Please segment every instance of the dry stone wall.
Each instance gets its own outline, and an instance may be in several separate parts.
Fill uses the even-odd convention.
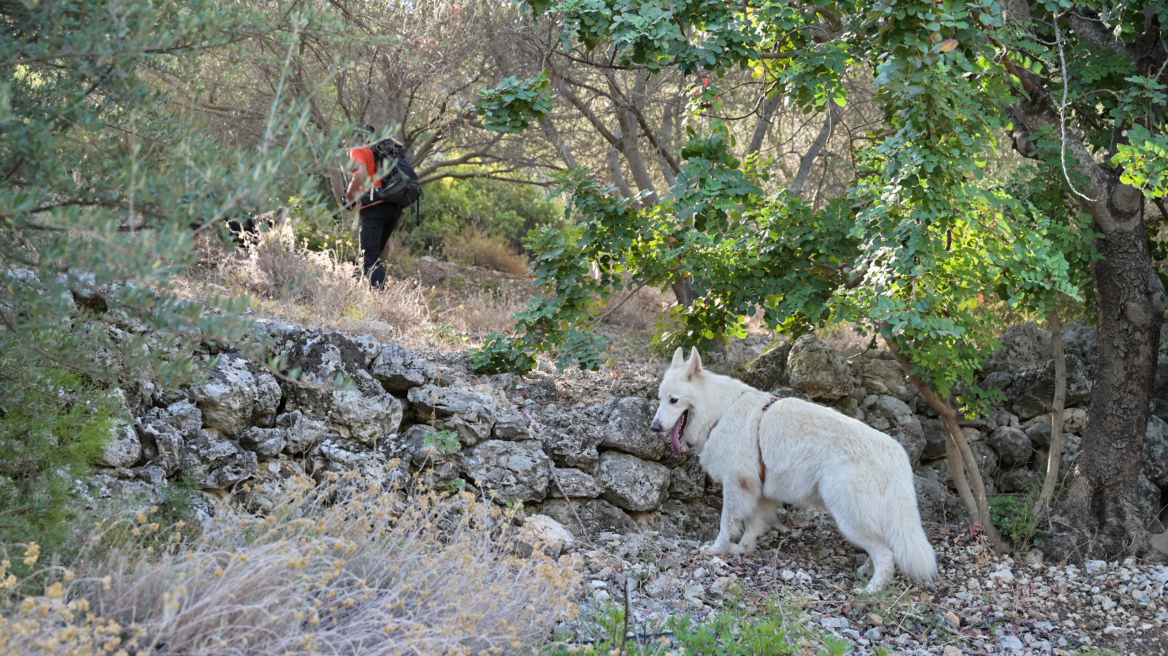
[[[369,335],[353,339],[334,332],[269,322],[260,324],[273,336],[272,353],[301,374],[297,382],[232,353],[203,352],[203,357],[218,356],[208,383],[168,394],[143,385],[127,386],[127,405],[135,414],[135,425],[119,427],[89,488],[94,497],[154,490],[183,480],[208,491],[232,491],[251,511],[269,512],[290,477],[305,473],[323,482],[354,470],[389,484],[420,479],[434,486],[470,486],[502,504],[518,502],[575,530],[626,532],[655,530],[667,535],[709,540],[716,531],[722,491],[705,477],[692,453],[674,455],[661,435],[648,430],[657,402],[645,396],[624,396],[604,404],[565,404],[553,376],[475,376],[463,354],[418,355],[399,344],[382,344]],[[964,511],[953,492],[945,458],[945,429],[887,352],[872,351],[848,360],[811,334],[768,350],[747,368],[747,381],[777,396],[797,396],[827,405],[889,434],[904,446],[913,464],[919,503],[925,521],[963,521]],[[1007,398],[986,416],[961,422],[993,494],[1023,492],[1035,485],[1045,466],[1050,439],[1049,416],[1053,392],[1050,336],[1031,323],[1010,328],[983,371],[983,386],[1002,390]],[[1062,472],[1072,472],[1081,439],[1094,364],[1094,328],[1083,323],[1066,327],[1068,404]],[[1168,475],[1168,353],[1162,351],[1143,477],[1148,521],[1155,525]],[[345,389],[332,386],[339,375],[353,382]]]

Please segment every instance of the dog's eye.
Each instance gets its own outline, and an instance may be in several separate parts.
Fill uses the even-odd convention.
[[[678,401],[678,399],[676,398],[671,398],[670,401],[671,404],[676,404]]]

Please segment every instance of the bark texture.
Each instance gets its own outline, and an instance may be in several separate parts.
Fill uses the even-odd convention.
[[[1078,534],[1073,547],[1085,556],[1112,557],[1146,555],[1149,536],[1139,509],[1139,484],[1143,450],[1164,311],[1164,290],[1152,266],[1142,215],[1142,202],[1132,218],[1113,202],[1109,204],[1117,222],[1096,245],[1105,258],[1094,265],[1094,278],[1098,309],[1098,359],[1081,453],[1067,497],[1057,506],[1061,521]]]

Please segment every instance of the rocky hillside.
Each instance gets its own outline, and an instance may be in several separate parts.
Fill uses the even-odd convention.
[[[815,512],[791,512],[792,534],[767,536],[756,556],[728,560],[700,555],[698,545],[716,534],[721,492],[705,478],[692,454],[674,455],[660,435],[649,431],[661,362],[595,372],[538,370],[531,375],[475,376],[465,354],[420,348],[263,320],[271,339],[266,357],[281,357],[296,381],[229,351],[201,346],[199,357],[220,356],[209,383],[167,392],[139,382],[125,387],[126,405],[136,422],[123,428],[88,487],[92,501],[133,493],[151,496],[181,480],[265,514],[297,473],[352,486],[363,480],[409,482],[415,475],[435,487],[477,489],[500,504],[522,503],[527,515],[526,544],[565,557],[591,581],[579,599],[588,618],[628,592],[633,626],[668,643],[670,633],[660,629],[668,617],[710,618],[730,604],[741,610],[781,600],[801,623],[843,637],[860,654],[881,648],[918,653],[1069,653],[1101,644],[1157,654],[1168,614],[1160,600],[1168,571],[1132,562],[1044,564],[1038,551],[1021,560],[993,554],[958,526],[964,511],[948,484],[943,428],[886,352],[870,351],[848,359],[812,335],[778,345],[756,358],[746,370],[747,381],[778,396],[796,395],[827,405],[890,434],[903,444],[914,464],[919,503],[941,563],[942,579],[890,604],[851,596],[859,552],[842,542],[828,518]],[[1027,323],[1009,330],[983,372],[985,386],[1003,391],[1008,400],[986,416],[962,423],[994,493],[1026,491],[1045,465],[1053,376],[1049,335]],[[1069,471],[1075,458],[1094,366],[1094,328],[1072,323],[1065,332],[1068,381],[1067,442],[1063,472]],[[1168,484],[1168,353],[1163,355],[1143,477],[1149,524],[1157,525],[1162,486]],[[587,621],[570,629],[578,642],[590,636]],[[334,388],[339,375],[352,383]]]

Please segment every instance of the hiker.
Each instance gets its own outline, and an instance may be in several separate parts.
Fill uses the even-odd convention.
[[[360,220],[360,246],[363,253],[363,271],[372,286],[376,288],[384,286],[386,275],[381,255],[405,208],[415,203],[421,195],[416,173],[406,158],[403,145],[389,137],[370,146],[360,146],[373,138],[373,128],[366,127],[358,132],[356,146],[349,151],[353,162],[352,179],[345,193],[345,209],[359,208]]]

